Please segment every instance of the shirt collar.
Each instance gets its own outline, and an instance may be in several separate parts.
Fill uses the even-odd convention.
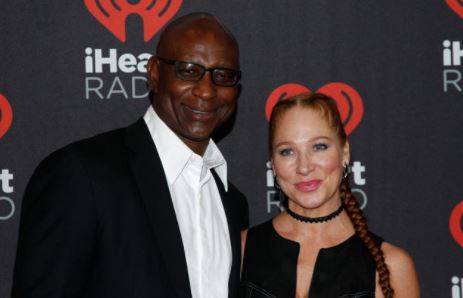
[[[191,157],[194,156],[203,160],[203,167],[215,170],[223,184],[226,191],[228,190],[227,175],[227,164],[220,150],[211,138],[203,157],[196,154],[187,146],[180,139],[162,120],[157,114],[151,105],[150,105],[143,118],[148,128],[161,160],[167,181],[171,187],[172,185],[187,165]]]

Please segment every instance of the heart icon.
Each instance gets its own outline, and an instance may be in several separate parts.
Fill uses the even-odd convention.
[[[345,83],[337,82],[331,82],[319,88],[317,92],[323,93],[331,97],[336,101],[345,130],[348,135],[358,126],[363,116],[364,109],[362,100],[360,94],[353,88]],[[291,96],[306,92],[310,92],[310,89],[300,84],[289,83],[280,86],[273,91],[268,98],[266,103],[265,110],[267,120],[269,120],[272,109],[277,102]]]
[[[447,5],[461,18],[463,18],[463,5],[461,1],[457,0],[446,0]]]
[[[458,15],[463,19],[463,4],[458,0],[446,0],[447,5]]]
[[[463,215],[463,201],[461,201],[453,210],[450,216],[449,223],[450,232],[453,237],[458,244],[463,248],[463,232],[461,224],[462,223]]]
[[[0,138],[2,138],[6,133],[9,129],[12,123],[13,117],[13,112],[11,106],[8,101],[6,97],[4,95],[0,94]]]
[[[84,0],[85,5],[92,15],[117,38],[122,42],[126,42],[126,18],[131,14],[137,14],[143,19],[144,35],[144,41],[147,42],[177,13],[182,3],[182,0],[141,0],[135,4],[128,3],[128,0]]]

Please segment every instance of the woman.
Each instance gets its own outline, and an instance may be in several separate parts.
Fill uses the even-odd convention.
[[[241,293],[243,297],[308,297],[312,298],[361,297],[411,298],[419,297],[418,280],[412,259],[405,251],[385,241],[368,231],[367,223],[357,202],[350,190],[347,177],[350,154],[349,144],[334,100],[321,93],[299,95],[280,102],[274,107],[270,121],[269,142],[272,164],[277,186],[281,188],[285,201],[285,210],[270,221],[250,229],[243,237],[244,253]]]

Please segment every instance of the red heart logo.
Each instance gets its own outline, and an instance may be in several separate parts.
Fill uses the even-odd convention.
[[[333,82],[334,83],[329,83],[319,88],[317,92],[323,93],[331,97],[336,101],[345,130],[348,135],[358,126],[363,116],[364,109],[362,100],[360,94],[353,88],[345,83]],[[291,96],[310,91],[306,86],[290,83],[282,85],[274,90],[267,99],[265,109],[267,120],[269,120],[272,109],[277,102]]]
[[[6,97],[4,95],[0,94],[0,138],[2,138],[6,133],[10,127],[12,123],[13,116],[13,112],[11,106],[8,101]]]
[[[459,0],[446,0],[447,5],[458,15],[461,17],[459,18],[463,18],[463,5],[461,1]]]
[[[463,201],[462,201],[454,208],[450,216],[449,224],[450,232],[453,237],[458,244],[463,248],[463,232],[461,224],[461,222],[463,218]]]
[[[122,42],[126,42],[126,26],[125,24],[127,16],[131,14],[137,14],[143,19],[144,35],[144,41],[147,42],[177,13],[182,3],[182,0],[141,0],[135,4],[128,3],[128,0],[83,0],[86,6],[92,15],[116,37]]]

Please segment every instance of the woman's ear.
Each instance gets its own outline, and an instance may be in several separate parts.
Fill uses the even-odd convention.
[[[343,154],[342,162],[343,166],[346,165],[348,165],[350,162],[350,144],[348,140],[347,139],[344,145],[342,150]]]

